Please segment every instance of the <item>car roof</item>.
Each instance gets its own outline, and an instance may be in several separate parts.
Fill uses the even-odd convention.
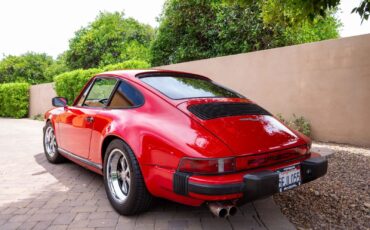
[[[125,78],[137,79],[136,76],[140,74],[160,73],[165,73],[190,74],[196,77],[208,79],[210,79],[201,75],[196,74],[187,72],[170,70],[160,69],[134,69],[132,70],[118,70],[105,72],[97,74],[96,76],[109,75],[119,76]]]
[[[113,75],[127,77],[134,77],[138,74],[154,72],[158,72],[158,70],[151,70],[137,69],[134,69],[130,70],[121,70],[109,71],[97,74],[100,75]]]
[[[174,100],[167,97],[163,95],[158,91],[153,88],[153,89],[147,87],[147,85],[142,82],[137,75],[145,74],[149,74],[153,73],[153,77],[159,77],[162,75],[157,75],[154,73],[173,74],[187,74],[192,75],[192,77],[203,79],[210,80],[210,79],[201,75],[196,74],[187,72],[161,69],[137,69],[133,70],[119,70],[111,71],[100,73],[95,75],[95,77],[104,76],[112,76],[120,78],[134,82],[138,84],[151,91],[158,96],[167,101],[175,106],[178,104],[180,104],[186,100]]]

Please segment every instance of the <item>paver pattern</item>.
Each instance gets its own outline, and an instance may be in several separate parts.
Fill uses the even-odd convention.
[[[9,119],[0,119],[0,229],[122,229],[126,230],[133,229],[174,229],[178,230],[191,229],[294,229],[293,225],[283,216],[271,198],[246,205],[240,208],[237,215],[228,219],[221,219],[213,217],[206,207],[190,207],[159,199],[150,211],[136,216],[125,217],[116,213],[109,204],[104,189],[102,177],[72,163],[67,163],[56,165],[49,164],[43,154],[42,139],[42,132],[43,122],[24,119],[19,120]]]

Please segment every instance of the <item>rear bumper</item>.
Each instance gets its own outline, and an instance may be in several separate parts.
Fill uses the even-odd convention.
[[[188,180],[191,175],[185,173],[177,172],[175,173],[173,187],[175,193],[182,195],[196,194],[208,196],[222,196],[234,194],[243,194],[242,198],[242,202],[248,202],[270,196],[279,192],[279,176],[278,172],[270,170],[264,170],[246,174],[242,177],[242,181],[240,183],[222,184],[213,184],[197,183]],[[326,174],[328,165],[327,159],[322,157],[313,157],[315,158],[310,158],[300,163],[301,175],[301,180],[303,184],[316,179]]]

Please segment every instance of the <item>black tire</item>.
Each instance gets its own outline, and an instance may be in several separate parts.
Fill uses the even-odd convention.
[[[51,152],[50,153],[50,149],[48,149],[46,141],[46,136],[48,131],[52,130],[54,137],[55,137],[54,133],[54,129],[51,123],[48,121],[45,126],[44,130],[43,131],[43,142],[44,152],[47,159],[50,163],[56,164],[61,163],[66,161],[66,160],[58,151],[58,146],[56,140],[55,138],[55,147],[53,151]]]
[[[145,184],[138,162],[133,152],[130,148],[123,140],[116,139],[111,141],[107,148],[105,152],[103,172],[104,176],[104,184],[107,196],[111,204],[115,210],[119,213],[123,215],[134,215],[148,210],[151,206],[153,201],[153,197],[148,191]],[[109,169],[108,162],[117,149],[121,151],[120,153],[123,153],[126,161],[129,168],[130,180],[127,194],[124,200],[121,201],[114,197],[118,197],[112,191],[112,183],[109,182],[108,179]]]

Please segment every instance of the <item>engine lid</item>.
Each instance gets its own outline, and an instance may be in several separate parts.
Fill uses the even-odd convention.
[[[237,155],[246,155],[273,151],[290,148],[305,144],[306,142],[299,133],[291,130],[265,110],[257,105],[249,101],[236,100],[230,99],[212,101],[208,99],[206,101],[202,100],[193,100],[180,104],[178,108],[192,117],[197,120],[207,129],[221,140]]]

